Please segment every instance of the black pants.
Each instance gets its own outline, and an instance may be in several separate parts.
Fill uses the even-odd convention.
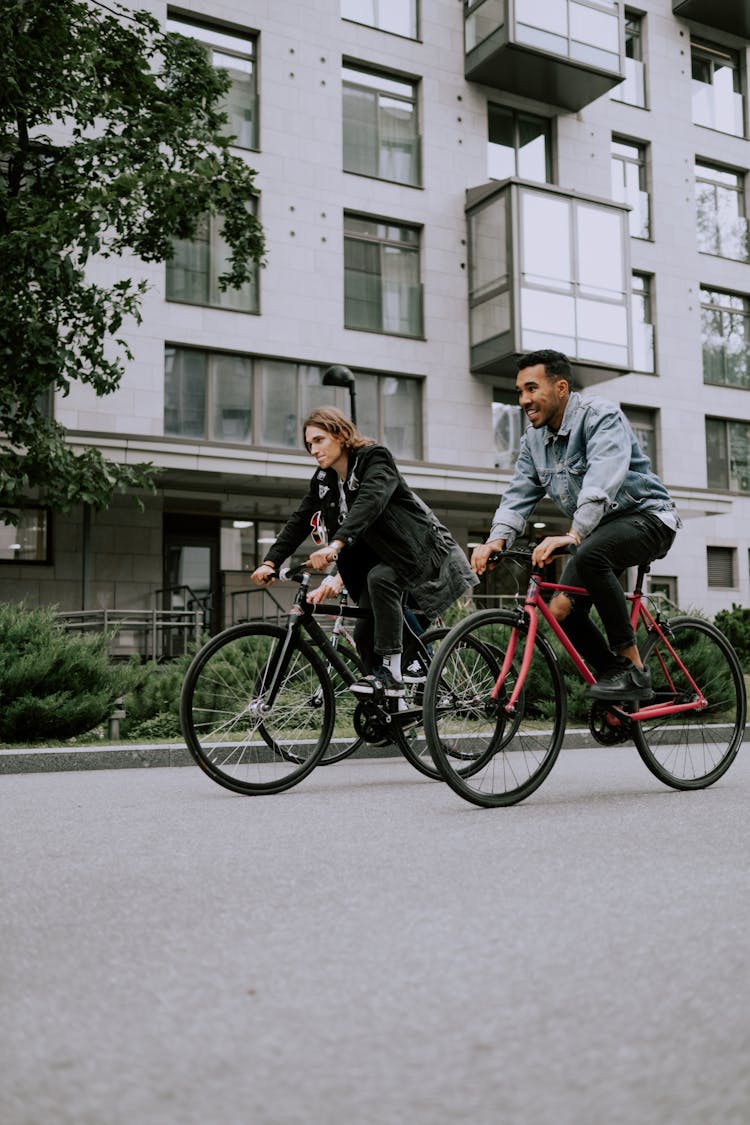
[[[612,664],[614,654],[636,643],[630,619],[629,606],[618,578],[627,568],[665,556],[672,544],[676,533],[653,513],[641,512],[619,517],[599,526],[582,543],[565,567],[560,580],[563,584],[584,587],[592,594],[590,598],[574,597],[572,611],[562,624],[564,631],[587,662],[598,675]],[[597,609],[606,633],[606,641],[589,616],[592,605]]]
[[[392,568],[380,562],[369,571],[366,582],[357,604],[374,612],[371,618],[357,620],[354,630],[355,643],[368,673],[374,671],[382,662],[382,656],[404,651],[406,664],[416,652],[415,638],[429,626],[429,618],[410,607],[408,597],[404,600],[404,587]]]

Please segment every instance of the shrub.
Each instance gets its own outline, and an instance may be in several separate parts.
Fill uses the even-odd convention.
[[[727,638],[735,650],[742,666],[744,672],[750,672],[750,609],[733,602],[731,611],[725,610],[719,611],[714,618],[714,623]]]
[[[124,701],[125,718],[120,725],[121,737],[127,739],[144,738],[172,739],[181,737],[179,713],[180,694],[185,673],[194,653],[190,652],[164,664],[147,664],[138,669]]]
[[[126,690],[129,679],[128,671],[111,663],[108,650],[109,638],[103,635],[78,635],[65,632],[59,625],[52,609],[45,607],[30,609],[16,605],[0,605],[0,742],[30,742],[68,739],[82,735],[106,721],[114,708],[115,700]]]

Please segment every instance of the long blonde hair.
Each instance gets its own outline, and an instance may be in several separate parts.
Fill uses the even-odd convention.
[[[354,422],[334,406],[325,406],[314,409],[303,422],[302,429],[303,441],[309,452],[309,446],[305,437],[307,427],[311,425],[316,426],[335,437],[343,440],[344,447],[348,450],[357,450],[374,443],[374,440],[361,434]]]

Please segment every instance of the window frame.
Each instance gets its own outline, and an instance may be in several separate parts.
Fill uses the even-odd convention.
[[[691,39],[690,50],[692,93],[692,119],[694,124],[718,132],[743,138],[747,137],[746,112],[746,92],[745,77],[742,65],[742,57],[739,51],[700,39]],[[733,95],[739,97],[740,114],[739,131],[720,128],[714,121],[698,120],[696,116],[696,104],[698,100],[696,86],[710,86],[715,95],[717,85],[714,79],[717,70],[729,64],[733,77]],[[707,82],[695,77],[698,62],[710,67],[711,81]]]
[[[705,254],[734,261],[746,262],[750,260],[750,237],[748,237],[748,226],[746,200],[747,184],[747,174],[744,170],[696,157],[694,167],[694,178],[696,197],[696,231],[699,252]],[[740,229],[744,228],[745,254],[737,255],[722,252],[721,242],[722,234],[719,195],[720,191],[729,198],[737,198],[736,218]],[[700,243],[700,230],[698,221],[701,210],[698,189],[699,184],[710,185],[713,190],[714,204],[712,214],[716,220],[714,232],[719,248],[715,250],[703,247]],[[710,172],[736,177],[736,186],[711,177]]]
[[[738,581],[737,548],[733,546],[716,545],[706,544],[706,565],[707,589],[738,589]],[[721,558],[728,564],[731,571],[731,581],[729,585],[711,580],[712,572],[718,569]]]
[[[420,27],[421,21],[420,0],[408,0],[414,4],[413,18],[414,34],[405,35],[401,32],[382,26],[377,22],[360,19],[344,13],[343,8],[347,0],[342,0],[342,7],[341,18],[345,21],[372,28],[386,34],[396,35],[400,38],[416,41],[420,41]],[[379,6],[379,0],[372,0],[373,8]]]
[[[722,386],[745,390],[750,389],[750,296],[740,293],[701,284],[699,290],[701,321],[701,337],[703,368],[703,384],[709,386]],[[718,314],[723,318],[741,316],[743,323],[743,333],[745,344],[745,381],[734,382],[727,379],[721,380],[707,378],[707,368],[706,357],[708,352],[705,325],[705,313]],[[722,297],[738,300],[743,304],[741,308],[725,305],[715,298]],[[721,351],[723,367],[726,372],[727,349],[722,346]],[[721,340],[725,341],[729,338],[726,333],[722,333]]]
[[[176,27],[170,27],[170,22],[182,25],[187,28],[193,29],[195,33],[189,36],[202,45],[208,53],[218,48],[227,56],[249,61],[252,78],[252,99],[251,143],[245,144],[234,134],[226,133],[232,138],[231,142],[232,146],[247,151],[260,151],[259,87],[258,80],[259,32],[188,13],[168,7],[165,28],[177,34],[188,35]],[[227,45],[221,47],[200,35],[201,31],[227,36],[249,46],[247,51]],[[212,57],[208,59],[214,65]],[[227,69],[221,67],[215,69]]]
[[[252,278],[241,288],[229,288],[222,290],[218,283],[219,276],[225,272],[228,266],[228,261],[222,265],[217,261],[218,247],[221,241],[223,216],[205,212],[199,221],[208,223],[208,232],[205,240],[199,238],[174,240],[175,253],[165,264],[165,300],[172,303],[215,309],[225,312],[238,313],[245,315],[260,315],[260,268],[258,262],[254,263]],[[205,300],[189,297],[178,296],[170,292],[170,280],[177,268],[178,249],[180,245],[196,247],[202,240],[207,244],[207,267],[205,278],[208,295]],[[248,307],[226,303],[223,299],[228,294],[234,294],[238,297],[246,291],[249,301]],[[252,213],[257,215],[257,202],[253,200]]]
[[[422,188],[422,146],[420,98],[421,82],[418,78],[408,77],[344,58],[342,66],[342,166],[344,172],[409,187]],[[376,100],[376,126],[378,135],[376,156],[379,169],[383,151],[383,138],[381,132],[381,119],[380,104],[381,96],[401,101],[412,106],[414,127],[413,139],[414,145],[413,162],[416,176],[411,180],[398,179],[375,172],[362,171],[347,166],[346,153],[346,109],[345,91],[347,86],[371,93]],[[399,83],[411,87],[411,96],[385,90],[379,90],[374,86],[362,82],[357,88],[357,82],[347,78],[347,72],[367,75],[372,78]]]
[[[53,547],[52,536],[53,528],[51,508],[47,505],[30,503],[22,506],[16,506],[6,509],[18,514],[19,520],[17,524],[5,523],[0,525],[0,529],[5,528],[9,529],[9,536],[17,542],[19,535],[19,529],[23,526],[23,515],[44,513],[43,526],[43,557],[27,558],[18,557],[6,558],[0,554],[0,565],[7,566],[50,566],[53,562]],[[12,545],[8,544],[7,550],[12,549]],[[0,547],[0,552],[6,548]]]
[[[508,178],[516,178],[549,184],[554,183],[553,170],[553,151],[552,120],[542,115],[504,105],[490,98],[487,103],[487,156],[488,178],[495,181],[501,181]],[[519,160],[521,151],[520,140],[520,126],[523,119],[536,123],[542,123],[545,146],[545,179],[537,180],[523,175],[519,167]],[[493,111],[507,115],[512,119],[513,135],[514,171],[508,176],[493,176],[491,166],[491,156],[493,143],[490,138],[491,132],[491,115]]]
[[[655,374],[657,370],[656,327],[656,322],[654,314],[654,275],[641,271],[633,271],[632,275],[631,302],[631,314],[633,330],[633,371]],[[636,338],[639,327],[651,329],[650,336],[651,366],[640,366],[636,363],[638,347]],[[638,302],[644,311],[643,317],[636,317],[636,306]],[[640,291],[636,288],[636,279],[641,283],[642,287]]]
[[[612,197],[618,202],[631,203],[631,194],[628,189],[628,178],[624,173],[627,168],[634,166],[637,170],[639,196],[645,196],[646,212],[645,220],[642,214],[642,202],[639,198],[637,207],[633,206],[629,218],[630,237],[652,242],[654,238],[652,215],[650,180],[649,142],[613,133],[611,140]],[[615,182],[614,171],[616,166],[620,167],[623,173],[621,178],[622,182]],[[633,150],[632,154],[615,151],[615,145]],[[641,222],[640,233],[636,228],[639,218]]]
[[[624,12],[624,57],[626,72],[626,79],[610,92],[610,99],[639,108],[649,109],[648,87],[646,77],[645,50],[645,15],[626,8]],[[630,89],[639,87],[642,99],[626,97]],[[641,64],[640,75],[637,67],[633,66],[628,67],[628,62]],[[632,73],[628,74],[628,68]]]
[[[709,489],[729,492],[739,495],[750,495],[750,423],[740,420],[711,416],[705,416],[706,468],[707,485]],[[737,469],[733,469],[733,465],[732,448],[732,430],[743,435],[746,447],[745,472],[747,476],[747,488],[741,488],[742,481]],[[711,451],[715,443],[710,434],[711,427],[721,427],[722,449],[719,460],[722,471],[722,482],[718,483],[716,473],[711,473]]]
[[[350,211],[344,211],[344,329],[360,331],[411,339],[424,339],[424,292],[422,280],[422,225]],[[347,265],[347,243],[356,243],[378,248],[379,272],[370,275],[379,278],[381,283],[380,293],[381,299],[383,294],[382,283],[387,271],[382,268],[387,258],[385,252],[389,249],[416,255],[418,281],[414,287],[419,299],[418,322],[413,331],[398,331],[385,327],[382,300],[380,307],[381,314],[379,327],[349,323],[347,319],[347,304],[354,298],[347,291],[347,276],[351,269]],[[415,244],[412,249],[396,238],[369,234],[364,231],[355,232],[347,229],[348,220],[370,224],[375,227],[392,228],[415,234]]]

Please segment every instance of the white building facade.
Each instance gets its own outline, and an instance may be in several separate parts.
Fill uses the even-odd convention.
[[[209,224],[164,267],[132,260],[103,263],[100,278],[144,277],[149,284],[141,326],[129,333],[134,358],[117,393],[101,400],[81,386],[54,406],[74,446],[97,445],[113,460],[150,461],[161,470],[154,496],[118,498],[109,511],[61,516],[31,507],[0,544],[4,597],[74,610],[203,603],[213,630],[236,619],[248,577],[304,491],[312,470],[299,430],[309,408],[331,400],[349,411],[351,394],[321,383],[328,366],[342,364],[354,373],[358,424],[393,450],[406,477],[467,548],[484,538],[513,464],[522,424],[513,393],[516,355],[536,347],[555,347],[571,356],[578,385],[621,403],[678,504],[684,526],[670,555],[653,566],[650,584],[681,606],[708,614],[748,601],[750,581],[750,258],[746,214],[750,152],[747,88],[750,3],[715,0],[643,0],[636,8],[609,0],[185,0],[175,7],[143,1],[170,28],[198,39],[234,80],[227,107],[238,151],[256,170],[268,259],[252,286],[222,295],[215,282],[226,258],[219,224]],[[534,515],[537,534],[567,525],[543,503]]]

